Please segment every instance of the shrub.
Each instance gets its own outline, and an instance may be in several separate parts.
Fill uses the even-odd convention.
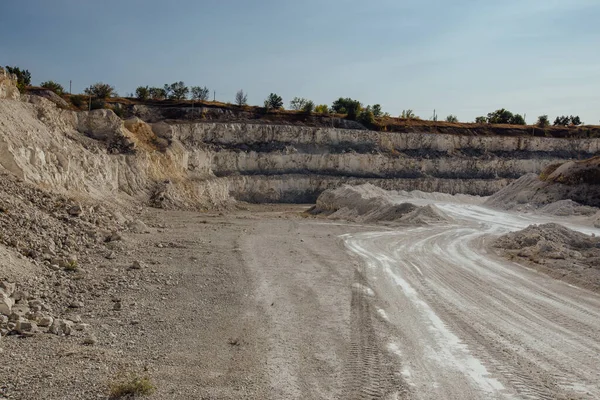
[[[483,116],[478,116],[480,117],[476,117],[475,122],[476,123],[480,124],[484,124],[488,123],[488,122],[487,118]]]
[[[509,123],[515,125],[526,125],[526,122],[523,116],[519,114],[514,114]]]
[[[206,87],[192,86],[191,89],[191,96],[193,100],[204,101],[208,101],[209,97],[210,90]]]
[[[6,66],[6,70],[8,73],[16,75],[17,79],[17,86],[20,92],[24,92],[26,87],[31,84],[31,74],[28,70],[22,69],[15,67]]]
[[[140,396],[148,396],[153,394],[156,389],[148,377],[138,377],[134,376],[128,380],[115,383],[111,385],[109,399],[114,400],[128,398],[134,398]]]
[[[302,109],[302,111],[308,114],[312,114],[314,112],[315,106],[314,102],[309,100],[304,104],[304,106]]]
[[[90,105],[91,110],[101,109],[105,108],[105,103],[104,99],[98,98],[97,99],[93,99],[91,102],[91,107]]]
[[[578,126],[582,124],[582,122],[579,116],[570,116],[570,123],[575,126]]]
[[[487,122],[491,124],[510,124],[514,116],[513,113],[505,109],[500,109],[495,111],[487,114]]]
[[[84,105],[87,99],[86,96],[80,95],[71,95],[70,97],[70,101],[75,107],[80,108]]]
[[[240,107],[247,105],[247,95],[243,90],[239,90],[236,94],[235,99],[235,104],[239,106]]]
[[[180,100],[185,99],[189,93],[189,89],[182,80],[178,82],[175,82],[170,85],[165,85],[164,87],[169,99]]]
[[[342,114],[346,114],[348,119],[355,120],[358,116],[361,110],[361,104],[359,101],[348,98],[340,98],[334,102],[331,108],[334,113]]]
[[[369,106],[362,110],[358,116],[357,121],[364,125],[366,127],[370,128],[374,124],[375,120],[374,114],[370,106]]]
[[[446,118],[446,122],[454,123],[458,123],[459,122],[457,116],[453,115],[448,115]]]
[[[403,110],[400,116],[400,118],[405,119],[409,119],[407,120],[414,119],[418,119],[420,118],[416,116],[412,109],[406,109],[408,110]]]
[[[154,100],[162,100],[166,99],[167,95],[167,93],[164,88],[152,87],[150,88],[149,89],[149,97]]]
[[[303,110],[308,100],[304,98],[294,97],[292,101],[290,101],[290,109],[292,110],[299,111]]]
[[[548,115],[541,115],[540,117],[539,115],[536,125],[540,128],[545,128],[549,126],[550,124],[549,120]]]
[[[315,112],[317,113],[324,114],[328,114],[329,112],[329,108],[327,105],[323,104],[319,105],[318,104],[315,108]]]
[[[271,93],[265,101],[264,105],[266,109],[282,109],[283,107],[283,101],[282,97],[274,93]]]
[[[64,93],[64,89],[62,85],[53,81],[46,81],[40,84],[41,87],[48,89],[52,91],[58,95],[63,95]]]
[[[108,84],[103,83],[99,82],[92,85],[85,89],[85,93],[99,99],[104,99],[117,96],[117,94],[114,87]]]
[[[150,88],[147,86],[139,86],[136,90],[135,95],[137,99],[144,101],[149,99],[150,97]]]

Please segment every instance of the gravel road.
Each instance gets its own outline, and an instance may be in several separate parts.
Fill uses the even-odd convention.
[[[451,225],[346,234],[343,238],[348,249],[363,261],[362,274],[367,280],[364,296],[372,298],[377,316],[388,323],[387,349],[396,356],[396,367],[409,389],[403,396],[413,399],[600,399],[600,296],[498,258],[487,249],[491,235],[521,229],[533,223],[549,222],[541,217],[531,217],[495,211],[474,205],[437,202],[437,206],[457,220]],[[599,234],[600,230],[569,225],[572,229]]]

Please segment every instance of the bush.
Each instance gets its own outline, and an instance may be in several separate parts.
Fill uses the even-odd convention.
[[[128,398],[134,398],[140,396],[148,396],[153,394],[156,389],[148,377],[133,377],[129,380],[120,382],[111,385],[109,399],[114,400]]]
[[[578,126],[582,124],[582,122],[579,116],[560,116],[556,118],[554,122],[554,126],[567,126],[569,125]]]
[[[369,128],[373,126],[375,119],[374,114],[370,106],[369,106],[362,110],[358,116],[357,121],[364,125],[364,126]]]
[[[361,104],[359,101],[348,98],[340,98],[334,102],[331,108],[334,113],[342,114],[346,114],[348,119],[352,120],[356,120],[361,110]]]
[[[409,110],[403,110],[400,116],[400,118],[405,119],[409,119],[407,120],[414,119],[419,119],[411,109],[407,109]]]
[[[312,114],[314,112],[315,106],[314,102],[309,100],[307,100],[302,109],[303,112],[308,114]]]
[[[495,111],[487,114],[487,122],[491,124],[510,124],[514,116],[513,113],[505,109],[500,109]]]
[[[135,95],[137,99],[144,101],[149,99],[150,97],[150,88],[147,86],[139,86],[136,90]]]
[[[191,89],[191,95],[193,100],[203,101],[207,101],[209,98],[210,90],[206,87],[192,86]]]
[[[265,101],[264,104],[266,109],[282,109],[283,107],[283,101],[282,97],[274,93],[271,93]]]
[[[70,97],[70,101],[75,107],[80,108],[84,105],[87,99],[87,97],[82,95],[71,95]]]
[[[582,122],[579,116],[570,116],[570,121],[572,125],[577,126],[581,125],[582,123]]]
[[[480,124],[484,124],[488,123],[488,122],[487,118],[483,116],[478,116],[480,117],[476,117],[475,122],[476,123]]]
[[[108,84],[99,82],[92,85],[85,89],[85,93],[99,99],[104,99],[117,96],[117,94],[114,87]]]
[[[41,87],[48,89],[59,95],[59,96],[64,94],[64,89],[62,85],[53,81],[48,81],[41,83]]]
[[[20,92],[24,92],[27,86],[31,85],[31,74],[28,70],[22,69],[15,67],[6,66],[6,70],[8,73],[16,75],[17,79],[17,86]]]
[[[526,125],[526,122],[523,116],[519,114],[515,114],[512,118],[511,117],[510,124],[517,125]]]
[[[304,109],[308,100],[304,98],[294,97],[292,101],[290,101],[290,108],[291,110],[300,111]]]
[[[457,117],[458,116],[452,115],[448,115],[446,118],[446,122],[454,123],[458,123],[459,121]]]
[[[149,89],[149,97],[154,100],[162,100],[166,99],[167,95],[167,93],[164,88],[152,87],[150,88]]]
[[[182,80],[178,82],[175,82],[170,85],[165,84],[164,87],[166,93],[169,99],[181,100],[185,99],[189,93],[189,89]]]
[[[91,110],[101,109],[105,108],[106,103],[105,103],[104,99],[98,98],[97,99],[93,99],[91,102],[91,107],[90,105]]]
[[[539,115],[536,125],[540,128],[545,128],[549,126],[550,124],[549,120],[548,115],[541,115],[540,117]]]
[[[329,108],[327,105],[323,104],[319,105],[318,104],[315,108],[315,112],[317,113],[324,114],[328,114],[329,112]]]
[[[247,95],[243,90],[239,90],[236,94],[235,99],[235,104],[239,106],[240,107],[247,105]]]

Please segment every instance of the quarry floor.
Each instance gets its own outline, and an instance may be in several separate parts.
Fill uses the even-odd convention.
[[[122,291],[124,310],[116,317],[90,323],[109,325],[117,337],[87,348],[45,337],[5,342],[4,358],[27,346],[28,352],[9,372],[25,382],[9,399],[50,398],[54,399],[105,398],[110,380],[134,370],[149,376],[157,389],[153,399],[600,399],[600,296],[497,256],[489,246],[491,236],[547,221],[542,218],[494,211],[473,204],[435,203],[456,221],[453,225],[392,227],[364,225],[305,216],[306,206],[272,205],[252,206],[227,214],[146,210],[142,219],[159,230],[126,238],[132,258],[139,259],[170,278],[166,283],[143,279],[135,289]],[[26,376],[27,365],[39,367],[39,375]],[[573,225],[569,227],[598,235],[600,230]]]

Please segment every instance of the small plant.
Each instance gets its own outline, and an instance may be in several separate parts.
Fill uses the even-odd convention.
[[[153,100],[162,100],[166,99],[167,95],[167,93],[164,88],[152,87],[150,88],[149,89],[149,97]]]
[[[128,380],[115,383],[110,387],[109,399],[114,400],[129,398],[134,398],[138,396],[148,396],[153,394],[156,389],[148,377],[142,377],[134,376]]]
[[[52,91],[58,95],[63,95],[64,93],[64,89],[62,85],[53,81],[48,81],[41,83],[41,87],[48,89]]]
[[[372,112],[374,116],[375,117],[377,118],[382,116],[383,114],[382,109],[380,104],[374,104],[372,108]]]
[[[456,115],[448,115],[446,118],[446,122],[454,123],[458,123],[459,121]]]
[[[366,127],[369,128],[374,124],[375,120],[374,114],[370,106],[369,106],[360,112],[360,113],[357,119],[358,123],[359,122]]]
[[[308,101],[308,100],[304,98],[294,97],[292,101],[290,101],[290,109],[292,110],[299,111],[303,110],[306,105]]]
[[[239,90],[236,94],[235,99],[235,104],[239,106],[240,107],[247,105],[247,95],[243,90]]]
[[[309,100],[306,103],[302,109],[303,112],[308,114],[312,114],[314,112],[315,106],[314,102]]]
[[[116,97],[117,95],[114,87],[108,84],[102,83],[101,81],[90,86],[84,90],[85,94],[101,99],[106,99],[112,97]]]
[[[536,125],[540,128],[545,128],[549,126],[550,125],[550,121],[549,120],[548,115],[541,115],[540,117],[539,115]]]
[[[65,264],[64,269],[65,271],[70,272],[74,272],[78,271],[79,267],[77,260],[70,260]]]
[[[400,116],[400,118],[409,120],[414,119],[418,119],[420,118],[416,116],[413,110],[409,109],[405,110],[403,110]]]
[[[487,124],[488,122],[487,118],[483,116],[478,116],[480,117],[476,117],[475,122],[475,123],[480,124]]]

